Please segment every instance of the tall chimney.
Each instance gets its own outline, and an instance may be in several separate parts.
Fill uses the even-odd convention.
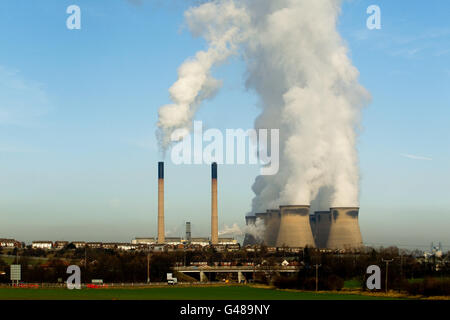
[[[288,205],[286,206],[280,206],[280,225],[276,245],[277,247],[281,247],[285,246],[290,247],[316,247],[311,228],[309,215],[310,207],[309,205]]]
[[[327,241],[326,247],[330,249],[356,249],[362,247],[363,245],[358,219],[359,211],[359,207],[335,207],[330,209],[331,215],[331,221],[329,235]]]
[[[212,175],[211,196],[211,244],[216,245],[218,244],[218,225],[217,192],[217,163],[213,162],[211,166],[212,172],[211,170]]]
[[[162,244],[165,242],[164,219],[164,162],[158,162],[158,236],[157,240],[158,244]]]
[[[191,222],[186,222],[186,240],[189,244],[191,241]]]

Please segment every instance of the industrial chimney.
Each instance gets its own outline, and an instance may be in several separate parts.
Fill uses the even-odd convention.
[[[328,238],[326,247],[332,249],[349,249],[360,248],[363,244],[358,221],[359,209],[358,207],[336,207],[330,209],[331,215],[331,220],[329,236]]]
[[[191,241],[191,222],[186,222],[186,240],[189,244]]]
[[[164,219],[164,162],[158,162],[158,236],[157,240],[158,244],[164,244],[165,240]]]
[[[310,207],[307,205],[289,205],[287,206],[280,206],[280,225],[276,245],[278,247],[286,246],[291,247],[315,247],[315,244],[310,225],[309,214]]]
[[[265,222],[266,220],[265,226],[264,239],[264,243],[268,246],[272,246],[270,247],[276,246],[276,242],[277,240],[280,223],[280,211],[275,209],[269,209],[271,210],[267,210],[266,215]]]
[[[217,163],[213,162],[211,166],[212,171],[211,200],[211,244],[213,245],[217,245],[218,243],[218,225],[217,192]]]
[[[330,230],[331,220],[331,216],[330,211],[316,211],[315,214],[315,230],[316,246],[319,248],[326,248],[329,234]]]

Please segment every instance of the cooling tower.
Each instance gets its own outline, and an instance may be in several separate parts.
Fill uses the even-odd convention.
[[[309,215],[309,217],[310,225],[313,236],[313,237],[315,241],[316,246],[317,246],[316,231],[316,220],[315,215]]]
[[[309,217],[309,211],[310,207],[307,205],[290,205],[286,206],[280,206],[280,225],[276,245],[278,247],[286,246],[291,247],[315,247],[315,244],[311,229]]]
[[[217,164],[215,161],[211,166],[212,179],[211,190],[211,244],[216,245],[218,244],[218,220],[217,197]]]
[[[255,245],[257,242],[255,236],[252,234],[247,232],[245,235],[243,244],[244,246],[251,245]],[[250,226],[249,228],[255,227],[256,219],[256,217],[254,216],[246,216],[245,218],[247,227],[248,226]]]
[[[315,214],[315,232],[316,246],[319,248],[326,248],[329,234],[330,231],[331,219],[330,211],[316,211]]]
[[[271,209],[272,210],[267,210],[265,218],[265,222],[264,243],[268,246],[276,246],[276,242],[278,234],[278,232],[280,224],[280,214],[279,210],[275,210]]]
[[[265,224],[266,212],[261,212],[259,213],[255,213],[256,221],[257,224],[259,220],[260,221]]]
[[[337,207],[330,209],[331,215],[331,220],[329,236],[327,242],[326,247],[332,249],[347,249],[358,248],[363,245],[358,221],[359,207]]]
[[[158,235],[157,242],[162,245],[165,241],[164,220],[164,163],[162,162],[158,162]]]

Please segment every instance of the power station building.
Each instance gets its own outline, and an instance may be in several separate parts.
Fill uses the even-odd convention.
[[[236,245],[237,241],[232,238],[219,238],[218,225],[218,206],[217,202],[218,196],[218,182],[217,163],[211,163],[211,232],[210,239],[206,238],[193,238],[191,232],[191,222],[186,222],[185,240],[181,237],[165,237],[165,222],[164,199],[164,162],[158,162],[158,204],[157,227],[157,238],[137,238],[132,241],[137,244],[156,245],[176,245],[184,243],[195,245],[214,245],[218,246],[231,245]]]
[[[247,230],[244,240],[244,246],[249,245],[264,244],[270,247],[314,247],[322,249],[351,249],[360,248],[363,244],[358,221],[359,207],[334,207],[327,211],[317,211],[311,214],[309,205],[294,205],[290,204],[249,215],[245,217]],[[161,245],[168,244],[190,243],[194,244],[198,243],[205,244],[207,238],[191,238],[191,222],[186,222],[186,234],[185,239],[179,238],[165,238],[164,213],[164,162],[158,162],[158,213],[157,226],[158,234],[157,238],[137,238],[135,243],[157,244]],[[220,245],[235,244],[236,240],[229,238],[219,238],[218,233],[218,182],[217,163],[213,162],[211,166],[211,231],[209,245]]]
[[[359,212],[359,208],[355,207],[340,207],[332,208],[328,211],[317,211],[311,214],[309,205],[286,205],[276,209],[272,209],[268,210],[264,213],[258,213],[246,216],[247,232],[244,239],[244,246],[258,244],[262,244],[272,247],[314,247],[322,249],[356,249],[363,246],[358,220]]]

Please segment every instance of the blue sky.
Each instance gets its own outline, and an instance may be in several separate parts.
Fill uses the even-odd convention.
[[[124,0],[97,1],[77,0],[49,0],[45,1],[3,0],[0,7],[0,237],[11,237],[25,241],[51,239],[117,241],[128,241],[137,236],[154,235],[156,230],[156,163],[159,159],[155,136],[158,107],[169,102],[168,89],[176,79],[178,65],[206,45],[203,41],[192,37],[183,24],[183,13],[189,3],[181,1],[142,1],[142,5],[134,5]],[[440,241],[450,249],[450,169],[450,24],[447,16],[450,3],[444,0],[428,1],[344,1],[339,27],[342,36],[348,44],[352,60],[360,72],[360,81],[371,93],[372,101],[364,111],[359,145],[361,173],[361,201],[360,223],[365,243],[382,245],[395,244],[407,247],[427,246],[432,241]],[[184,221],[191,221],[194,235],[207,236],[209,232],[210,192],[208,165],[176,166],[166,163],[166,223],[168,234],[182,235]],[[235,58],[216,70],[214,75],[225,83],[219,94],[203,106],[197,116],[208,128],[251,128],[258,113],[257,100],[244,86],[244,63]],[[236,223],[242,226],[253,195],[250,188],[259,170],[254,166],[225,166],[219,168],[219,228]],[[80,5],[82,12],[82,30],[67,30],[66,25],[66,8],[72,4]],[[366,9],[371,3],[381,6],[382,30],[366,29]]]

